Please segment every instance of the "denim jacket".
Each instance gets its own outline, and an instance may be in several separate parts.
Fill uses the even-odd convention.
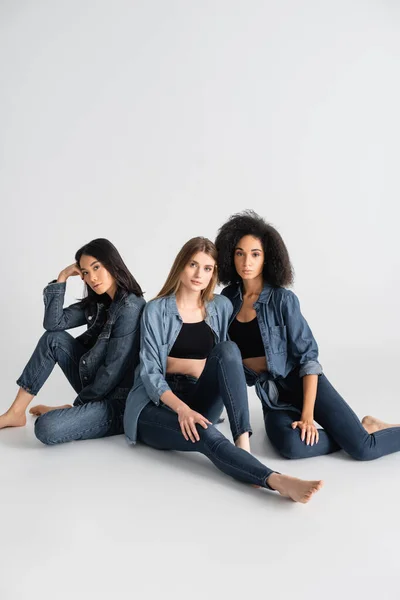
[[[127,399],[124,420],[125,435],[130,443],[136,443],[138,418],[144,407],[151,401],[158,405],[162,394],[170,389],[166,379],[167,357],[179,334],[183,323],[176,304],[176,298],[173,294],[166,297],[153,300],[148,303],[143,312],[141,324],[140,363],[135,372],[134,385]],[[206,304],[206,322],[212,329],[216,343],[226,341],[229,319],[232,312],[232,305],[227,299],[219,295],[215,295],[213,299]]]
[[[105,305],[101,303],[85,306],[81,301],[63,309],[66,283],[51,283],[43,290],[45,307],[44,328],[48,331],[61,331],[87,324],[88,329],[76,339],[87,348],[87,352],[80,358],[79,369],[82,389],[75,401],[76,406],[92,401],[101,400],[105,398],[125,400],[133,383],[133,374],[138,363],[140,315],[145,304],[144,299],[133,294],[129,294],[119,289],[107,312]]]
[[[318,361],[318,347],[311,330],[301,312],[298,297],[291,291],[281,287],[274,287],[264,283],[263,290],[254,305],[264,346],[268,367],[268,373],[258,374],[244,366],[247,384],[251,386],[255,385],[257,394],[262,401],[270,408],[283,409],[291,406],[279,401],[278,389],[273,380],[284,379],[294,368],[299,368],[299,377],[311,374],[321,375],[322,367]],[[232,301],[233,311],[230,320],[229,326],[240,311],[243,301],[241,284],[237,283],[224,288],[221,293]]]

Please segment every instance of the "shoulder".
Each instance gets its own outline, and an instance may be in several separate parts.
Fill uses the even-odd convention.
[[[121,304],[120,310],[120,314],[134,314],[142,311],[146,303],[145,299],[143,297],[139,297],[132,293],[125,296]]]
[[[223,313],[228,312],[229,314],[232,310],[232,304],[228,297],[225,296],[221,294],[215,294],[213,298],[213,302],[217,312],[221,312]]]
[[[286,288],[280,287],[276,287],[278,288],[274,288],[273,293],[275,300],[283,304],[290,305],[295,305],[299,303],[298,297],[293,291]]]

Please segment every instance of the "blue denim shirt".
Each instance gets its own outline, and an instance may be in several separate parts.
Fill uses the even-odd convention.
[[[322,367],[318,361],[318,347],[308,324],[301,312],[298,297],[291,291],[284,288],[271,286],[265,283],[262,291],[258,299],[253,306],[255,310],[264,346],[268,369],[266,373],[258,374],[245,366],[246,381],[249,386],[255,386],[257,394],[262,401],[270,408],[278,409],[290,408],[295,409],[290,405],[279,401],[278,388],[273,381],[285,378],[293,369],[298,368],[300,377],[310,374],[321,375]],[[237,283],[224,288],[221,293],[232,301],[233,309],[229,325],[240,311],[243,301],[241,284]]]
[[[177,307],[175,294],[166,297],[153,300],[148,303],[143,312],[141,324],[140,363],[136,370],[135,375],[134,385],[127,399],[124,418],[124,427],[127,440],[131,443],[136,443],[137,435],[137,424],[139,416],[144,407],[151,401],[158,405],[162,394],[170,389],[166,379],[167,357],[179,334],[183,322]],[[215,295],[213,300],[206,304],[206,322],[212,329],[216,343],[226,341],[229,319],[232,312],[232,305],[227,299],[220,295]]]
[[[88,329],[76,339],[89,350],[80,358],[79,373],[83,388],[74,402],[79,405],[104,398],[125,400],[132,386],[134,371],[138,363],[140,318],[145,302],[144,298],[118,290],[107,311],[103,303],[86,306],[80,301],[63,309],[66,283],[51,283],[43,290],[45,307],[44,328],[48,331],[61,331],[87,324]]]

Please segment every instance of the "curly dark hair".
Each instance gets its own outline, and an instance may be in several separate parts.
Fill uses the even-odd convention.
[[[248,234],[260,239],[262,244],[265,256],[263,279],[271,285],[279,287],[292,285],[294,274],[288,251],[282,238],[276,229],[252,210],[246,210],[233,215],[219,229],[215,243],[218,253],[218,274],[220,283],[226,285],[242,281],[234,266],[234,251],[240,239]]]

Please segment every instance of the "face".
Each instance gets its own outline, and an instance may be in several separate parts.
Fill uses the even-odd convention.
[[[263,271],[265,256],[261,240],[250,235],[246,235],[239,240],[234,252],[234,262],[237,273],[244,280],[251,280],[261,276]]]
[[[182,272],[180,277],[180,281],[183,286],[189,290],[201,292],[202,290],[206,289],[210,282],[214,273],[216,266],[215,260],[209,255],[203,252],[200,252],[194,255]]]
[[[116,280],[102,264],[95,257],[83,255],[80,260],[80,267],[84,281],[93,291],[100,295],[106,293],[113,297],[117,288]]]

